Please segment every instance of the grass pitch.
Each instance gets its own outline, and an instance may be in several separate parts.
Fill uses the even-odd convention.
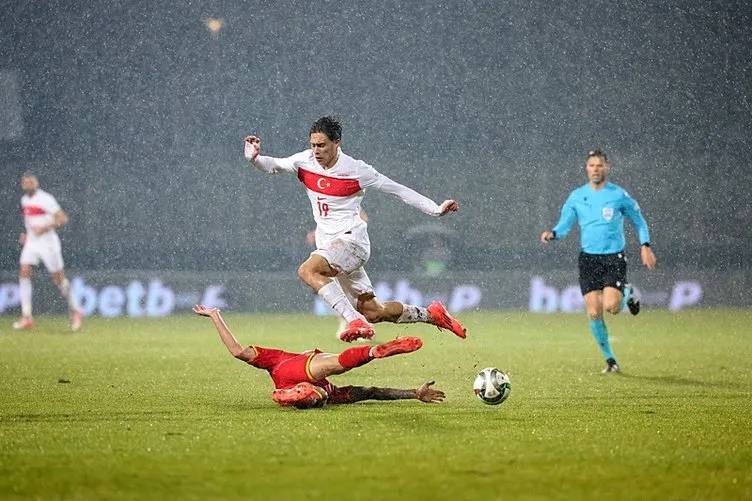
[[[464,341],[425,325],[378,325],[377,340],[410,333],[424,338],[424,348],[415,353],[376,361],[331,380],[335,383],[409,388],[433,378],[449,397],[443,404],[429,405],[415,401],[370,402],[305,411],[277,408],[269,398],[272,387],[268,374],[238,362],[227,353],[208,319],[185,316],[161,320],[89,319],[81,333],[68,334],[63,318],[40,317],[35,332],[11,333],[9,317],[0,326],[0,499],[324,499],[752,499],[752,312],[744,310],[701,310],[678,313],[647,311],[635,319],[627,315],[607,319],[613,346],[623,370],[621,375],[601,376],[602,361],[582,315],[549,316],[510,312],[462,315],[470,336]],[[346,346],[334,338],[335,320],[305,316],[226,315],[240,341],[298,351],[315,347],[338,353]],[[514,387],[508,401],[497,407],[483,405],[471,393],[475,372],[488,365],[509,372]]]

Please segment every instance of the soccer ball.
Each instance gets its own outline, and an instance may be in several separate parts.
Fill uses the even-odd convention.
[[[496,368],[484,368],[476,377],[473,386],[474,392],[479,399],[486,404],[493,405],[498,405],[505,401],[511,393],[511,383],[508,375],[504,372]]]

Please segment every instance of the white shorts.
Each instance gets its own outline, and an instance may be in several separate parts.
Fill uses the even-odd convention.
[[[20,264],[25,265],[38,266],[40,261],[44,264],[46,268],[50,273],[54,273],[63,270],[64,264],[61,248],[59,242],[46,243],[34,242],[32,241],[25,244],[22,249],[20,256]]]
[[[334,270],[339,271],[335,278],[340,284],[351,303],[355,306],[359,295],[373,293],[373,287],[364,267],[370,256],[370,251],[352,241],[338,238],[329,243],[326,247],[313,251],[311,255],[318,255],[324,258]]]

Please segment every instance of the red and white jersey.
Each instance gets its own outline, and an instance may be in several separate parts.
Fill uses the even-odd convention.
[[[54,222],[54,215],[62,209],[54,197],[41,189],[37,189],[32,196],[24,194],[21,199],[21,208],[25,224],[27,239],[27,243],[52,243],[59,242],[57,235],[54,229],[46,232],[41,235],[35,235],[32,228],[49,225]]]
[[[269,173],[293,173],[305,185],[317,226],[316,239],[317,248],[324,247],[335,238],[345,235],[347,239],[356,241],[368,249],[370,246],[366,229],[367,225],[359,215],[365,188],[374,188],[397,197],[407,204],[416,208],[427,214],[436,216],[440,215],[440,208],[435,202],[411,189],[393,181],[364,162],[350,157],[339,150],[337,161],[333,166],[327,169],[318,164],[311,149],[309,149],[286,158],[276,158],[259,155],[253,163],[259,170]]]

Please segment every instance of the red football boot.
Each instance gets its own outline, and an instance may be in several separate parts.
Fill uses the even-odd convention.
[[[12,324],[12,328],[15,330],[28,330],[34,328],[34,322],[32,318],[23,316],[17,321]]]
[[[457,336],[461,338],[466,338],[466,330],[460,323],[460,322],[450,315],[442,303],[438,301],[433,301],[427,308],[432,324],[436,325],[439,329],[444,329],[452,331]]]
[[[399,354],[412,352],[421,348],[423,344],[421,339],[416,337],[399,337],[386,343],[375,346],[371,349],[371,356],[374,358],[383,358]]]
[[[302,382],[289,389],[277,389],[273,391],[272,398],[279,406],[294,406],[300,408],[306,408],[315,407],[324,402],[326,398],[326,391],[308,382]]]
[[[374,336],[373,326],[363,319],[358,318],[358,319],[351,321],[348,325],[346,329],[338,334],[339,339],[346,342],[351,342],[359,338],[370,339]]]

